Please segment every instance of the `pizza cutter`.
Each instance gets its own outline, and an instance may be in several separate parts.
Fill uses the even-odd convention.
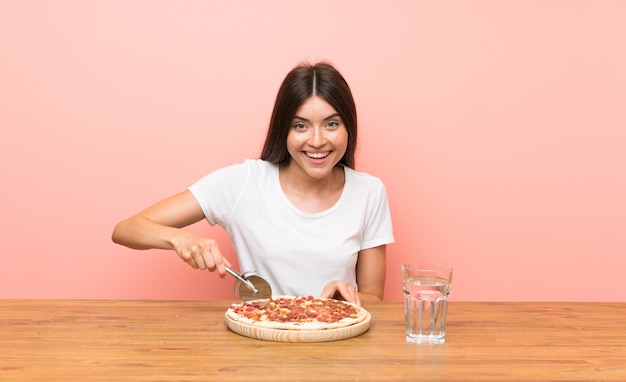
[[[239,294],[243,302],[251,301],[253,300],[270,299],[272,295],[271,288],[269,284],[266,280],[259,276],[254,275],[246,276],[245,277],[229,267],[226,267],[226,271],[236,278],[240,282],[239,289]]]

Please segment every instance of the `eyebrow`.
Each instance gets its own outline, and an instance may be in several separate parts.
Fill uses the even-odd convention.
[[[331,115],[325,118],[324,117],[324,121],[330,120],[330,119],[338,117],[341,118],[341,117],[339,113],[335,113]],[[296,119],[301,120],[306,122],[310,122],[310,120],[306,118],[296,115],[295,115],[293,119]]]

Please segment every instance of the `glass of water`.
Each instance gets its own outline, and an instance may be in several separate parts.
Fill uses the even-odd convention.
[[[402,264],[401,268],[405,307],[406,337],[407,342],[426,344],[441,344],[445,342],[447,308],[450,293],[452,276],[452,267],[447,264],[424,262]]]

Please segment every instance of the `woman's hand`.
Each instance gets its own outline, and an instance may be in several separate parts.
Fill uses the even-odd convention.
[[[226,274],[226,267],[232,266],[223,256],[220,251],[218,244],[215,240],[198,236],[189,232],[181,231],[180,234],[171,239],[174,249],[181,259],[195,269],[207,269],[212,272],[217,270],[222,279]]]
[[[348,302],[354,303],[358,305],[361,305],[360,297],[355,287],[351,285],[345,281],[341,280],[336,280],[328,283],[324,288],[320,297],[327,298],[342,299]]]

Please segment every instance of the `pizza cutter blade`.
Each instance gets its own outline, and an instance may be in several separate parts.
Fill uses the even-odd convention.
[[[252,275],[244,277],[240,274],[229,267],[226,267],[226,271],[236,278],[240,282],[239,289],[239,294],[243,302],[255,300],[270,299],[272,295],[271,287],[267,281],[260,276]]]

